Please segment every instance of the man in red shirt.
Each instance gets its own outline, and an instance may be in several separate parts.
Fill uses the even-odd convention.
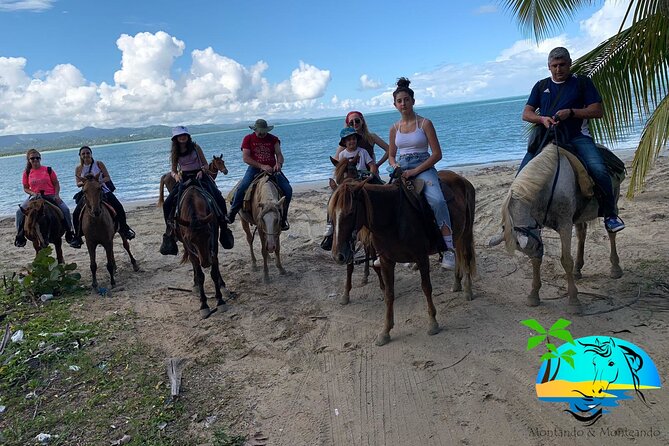
[[[242,206],[245,193],[255,177],[263,171],[273,173],[278,186],[282,190],[285,197],[281,226],[281,230],[288,230],[287,214],[292,195],[292,188],[289,182],[281,170],[285,159],[281,151],[279,138],[269,133],[275,126],[268,126],[265,119],[258,119],[253,126],[248,127],[255,132],[244,137],[241,147],[243,155],[243,160],[248,166],[246,173],[240,182],[233,198],[227,218],[228,223],[232,223]]]

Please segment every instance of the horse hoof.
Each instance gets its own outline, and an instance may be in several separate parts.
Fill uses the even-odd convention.
[[[435,322],[430,324],[430,328],[428,329],[427,334],[431,336],[435,335],[440,332],[440,328],[437,322]]]
[[[573,278],[576,280],[578,280],[582,278],[582,275],[581,271],[574,271],[573,274]]]
[[[458,292],[462,291],[462,285],[458,283],[454,283],[452,288],[452,292]]]
[[[134,272],[138,272],[140,270],[139,266],[135,263],[134,262],[133,267]]]
[[[349,296],[345,295],[342,295],[339,302],[341,306],[342,305],[346,305],[349,304],[350,300]]]
[[[616,279],[622,277],[623,273],[622,269],[619,266],[618,268],[612,267],[610,273],[610,277]]]
[[[382,333],[377,336],[376,343],[375,341],[376,346],[381,346],[386,345],[389,341],[390,343],[390,335],[386,333]]]
[[[465,291],[465,299],[468,301],[472,301],[473,299],[473,294],[471,290],[467,291]]]
[[[526,305],[532,307],[534,307],[539,306],[540,300],[538,296],[528,296],[526,301]]]
[[[217,311],[217,308],[212,309],[208,308],[202,308],[204,309],[200,309],[200,315],[202,320],[206,319],[210,316],[215,312]]]
[[[220,304],[216,307],[216,311],[217,310],[221,312],[226,312],[229,310],[229,306],[225,303],[221,304]]]
[[[279,269],[279,273],[280,275],[284,275],[286,274],[286,270],[282,268]]]
[[[572,315],[582,315],[583,311],[582,305],[579,303],[575,303],[577,304],[569,304],[567,310],[568,313]]]

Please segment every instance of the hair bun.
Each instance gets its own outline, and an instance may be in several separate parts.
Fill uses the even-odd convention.
[[[402,88],[408,88],[410,84],[410,80],[404,77],[400,77],[397,82],[397,87]]]

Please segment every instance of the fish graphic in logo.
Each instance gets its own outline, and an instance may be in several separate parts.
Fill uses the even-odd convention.
[[[520,323],[540,333],[528,339],[527,350],[538,346],[545,342],[547,352],[541,356],[542,363],[536,379],[536,390],[538,398],[542,401],[556,403],[568,403],[570,407],[564,411],[589,427],[618,405],[618,400],[631,399],[635,395],[647,406],[644,391],[661,388],[661,384],[657,369],[649,355],[639,347],[625,340],[608,336],[590,336],[576,339],[565,329],[571,322],[561,318],[546,331],[537,321],[530,319]],[[559,348],[550,342],[552,338],[566,341]]]

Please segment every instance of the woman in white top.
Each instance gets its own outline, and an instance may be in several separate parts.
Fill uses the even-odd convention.
[[[442,151],[433,125],[431,121],[416,114],[414,110],[415,99],[413,90],[409,87],[410,81],[403,77],[398,80],[396,89],[393,93],[394,104],[401,115],[401,119],[390,127],[388,158],[389,165],[395,168],[399,166],[402,170],[402,176],[406,178],[416,177],[425,181],[424,193],[427,200],[434,213],[437,224],[441,231],[447,250],[443,257],[441,264],[444,268],[451,269],[455,268],[455,260],[449,210],[440,187],[435,164],[442,159]]]

